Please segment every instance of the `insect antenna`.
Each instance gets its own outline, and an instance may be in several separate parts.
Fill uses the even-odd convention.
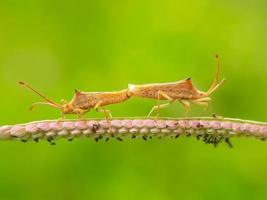
[[[51,100],[39,92],[28,84],[22,81],[19,81],[19,84],[24,86],[28,88],[41,97],[47,101],[47,103],[45,102],[38,102],[33,104],[30,109],[32,109],[35,105],[40,104],[51,105],[49,106],[55,107],[61,109],[62,107],[62,106],[55,102]]]
[[[55,105],[47,102],[36,102],[34,103],[30,106],[29,110],[32,111],[35,106],[38,105],[48,105],[52,107],[58,108],[59,107]]]
[[[217,63],[216,66],[216,76],[208,91],[206,92],[208,96],[209,95],[212,93],[222,85],[225,81],[225,79],[224,79],[220,82],[218,84],[220,72],[220,64],[219,55],[217,54],[215,55],[216,63]]]

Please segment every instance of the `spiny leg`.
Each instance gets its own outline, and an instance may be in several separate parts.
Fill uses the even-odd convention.
[[[160,91],[158,91],[157,98],[157,106],[154,106],[151,110],[147,116],[148,117],[153,113],[156,108],[157,110],[157,119],[159,118],[160,114],[160,109],[164,107],[166,107],[172,103],[174,102],[174,100],[164,92]],[[169,103],[160,105],[160,96],[161,96],[167,100],[171,101]]]
[[[187,117],[190,107],[190,101],[186,100],[179,100],[179,101],[183,106],[185,110],[184,118],[185,117]]]

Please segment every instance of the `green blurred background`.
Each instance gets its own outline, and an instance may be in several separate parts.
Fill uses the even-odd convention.
[[[266,79],[267,51],[266,1],[261,0],[247,1],[236,0],[232,1],[192,0],[185,1],[165,0],[108,1],[28,0],[0,1],[0,85],[1,97],[0,112],[1,124],[12,124],[44,119],[54,119],[59,117],[59,111],[49,107],[40,107],[32,112],[27,111],[30,104],[40,100],[36,95],[18,85],[17,80],[25,80],[54,100],[71,99],[75,88],[85,91],[107,91],[123,89],[130,83],[166,82],[179,80],[191,76],[195,85],[205,91],[212,82],[215,72],[214,53],[220,53],[222,62],[222,76],[228,80],[222,88],[212,95],[213,101],[207,113],[209,117],[213,112],[221,116],[267,121],[267,83]],[[96,143],[92,140],[58,141],[56,146],[52,146],[45,142],[38,143],[0,142],[0,200],[12,199],[150,199],[156,200],[183,199],[267,199],[267,143],[248,138],[240,139],[233,139],[235,149],[230,149],[224,144],[215,149],[192,138],[182,138],[178,140],[152,140],[148,142],[137,140],[113,141]],[[156,101],[135,98],[124,103],[108,107],[116,117],[145,116]],[[176,117],[184,115],[180,104],[176,104],[162,111],[162,116]],[[198,116],[202,108],[193,106],[190,116]],[[87,117],[102,117],[100,113],[90,112]]]

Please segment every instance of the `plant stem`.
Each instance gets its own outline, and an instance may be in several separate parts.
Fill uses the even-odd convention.
[[[231,145],[229,138],[236,136],[252,136],[256,138],[264,139],[267,138],[267,123],[239,119],[221,118],[196,117],[194,118],[161,118],[157,120],[145,118],[113,118],[109,123],[105,120],[101,119],[66,120],[46,120],[14,125],[10,125],[0,126],[0,140],[20,140],[24,142],[31,140],[37,141],[42,140],[46,140],[52,144],[55,144],[54,139],[64,138],[71,140],[74,138],[92,138],[97,141],[114,137],[120,141],[125,137],[135,138],[137,137],[147,140],[153,137],[159,137],[157,138],[168,137],[177,138],[182,135],[189,136],[193,136],[204,141],[206,143],[216,145],[223,141]]]

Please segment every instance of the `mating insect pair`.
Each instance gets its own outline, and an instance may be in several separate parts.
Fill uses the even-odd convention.
[[[128,88],[120,91],[108,92],[84,92],[76,90],[73,98],[69,103],[62,99],[62,104],[57,103],[51,100],[24,82],[18,82],[22,85],[27,87],[43,98],[47,102],[40,102],[34,103],[31,107],[32,110],[35,105],[48,105],[56,108],[61,110],[62,116],[63,118],[65,114],[76,114],[80,117],[83,117],[85,113],[86,113],[92,109],[94,109],[99,112],[103,112],[107,120],[112,118],[111,112],[104,107],[107,105],[124,102],[125,101],[132,97],[139,97],[146,98],[157,99],[157,105],[152,108],[148,115],[149,116],[155,111],[157,111],[157,118],[159,117],[160,109],[161,109],[177,101],[181,103],[185,109],[185,113],[187,114],[189,110],[191,103],[203,106],[207,109],[209,101],[211,100],[210,95],[220,86],[224,83],[225,79],[219,82],[219,72],[220,68],[218,55],[216,55],[217,67],[216,76],[212,84],[207,92],[203,92],[194,87],[190,78],[183,80],[175,82],[165,83],[159,83],[139,85],[135,85],[129,84]],[[166,100],[170,102],[164,104],[160,104],[160,100]]]

